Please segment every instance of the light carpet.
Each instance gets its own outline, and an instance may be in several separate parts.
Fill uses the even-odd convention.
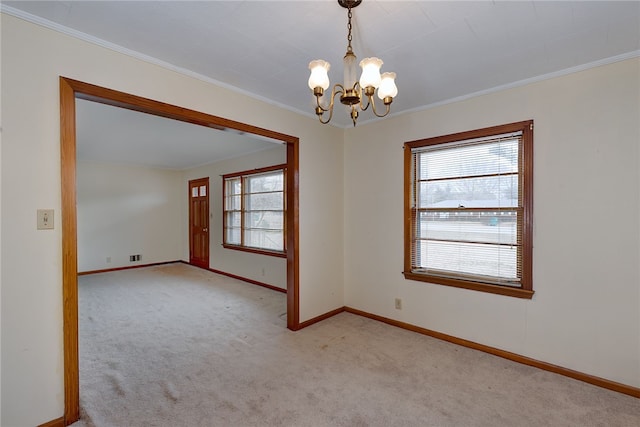
[[[286,295],[182,264],[168,265],[83,276],[79,277],[80,387],[82,419],[73,427],[178,426],[496,426],[640,426],[640,400],[568,378],[347,313],[343,313],[294,333],[286,329]]]

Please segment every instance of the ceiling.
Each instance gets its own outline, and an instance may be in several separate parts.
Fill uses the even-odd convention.
[[[470,96],[640,55],[640,1],[590,1],[398,1],[364,0],[354,11],[353,47],[358,59],[375,55],[385,61],[381,71],[396,71],[399,92],[391,107],[393,115],[422,109]],[[3,1],[2,11],[232,89],[276,105],[313,117],[314,99],[307,85],[309,60],[321,58],[333,64],[329,74],[332,84],[342,80],[342,57],[346,49],[346,11],[333,0],[311,1]],[[338,107],[331,123],[336,126],[349,127],[351,122],[347,112]],[[370,111],[361,113],[359,123],[375,119]]]
[[[225,131],[197,125],[85,100],[76,99],[76,124],[77,156],[78,160],[134,165],[176,170],[183,170],[273,148],[280,145],[284,148],[282,141],[274,140],[260,136],[248,134],[229,129]]]

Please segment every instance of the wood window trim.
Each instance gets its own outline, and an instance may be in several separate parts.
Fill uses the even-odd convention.
[[[531,299],[534,293],[532,278],[533,202],[533,120],[528,120],[507,124],[407,142],[404,145],[404,267],[403,274],[406,279],[508,296],[526,299]],[[435,145],[508,133],[522,131],[522,154],[523,158],[521,176],[522,181],[520,188],[523,193],[522,232],[522,278],[520,287],[505,286],[449,277],[442,277],[412,271],[411,259],[412,243],[412,185],[413,181],[412,172],[412,148]]]
[[[286,218],[287,212],[287,164],[279,164],[270,166],[226,174],[222,175],[222,184],[223,188],[222,193],[223,201],[222,205],[223,213],[223,248],[233,250],[263,255],[283,258],[287,258],[287,227],[283,226],[283,235],[284,239],[283,244],[284,249],[281,251],[252,247],[243,245],[231,244],[226,242],[227,217],[226,212],[226,180],[233,178],[243,178],[247,176],[255,175],[282,170],[283,174],[284,182],[283,194],[284,198],[283,214]],[[240,209],[242,221],[241,230],[241,235],[244,230],[244,208]],[[243,190],[241,197],[245,194]]]

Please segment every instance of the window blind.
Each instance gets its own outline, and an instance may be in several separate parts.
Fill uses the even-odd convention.
[[[523,140],[521,131],[504,134],[412,148],[411,231],[411,271],[420,273],[517,287],[521,287],[523,241],[521,224],[523,216],[522,178],[523,162],[522,148]]]

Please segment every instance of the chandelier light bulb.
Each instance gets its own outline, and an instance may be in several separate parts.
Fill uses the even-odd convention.
[[[328,75],[328,72],[330,68],[330,64],[323,60],[314,60],[309,63],[309,68],[311,72],[308,82],[308,86],[312,91],[317,87],[321,87],[324,91],[329,87],[330,83]]]
[[[381,77],[381,81],[380,85],[378,89],[378,96],[382,101],[386,98],[392,98],[396,96],[398,92],[398,90],[395,84],[396,72],[384,72]]]
[[[360,62],[360,66],[362,69],[362,74],[359,81],[361,88],[372,87],[377,88],[381,85],[381,80],[380,69],[383,63],[381,59],[374,57],[364,59]]]

